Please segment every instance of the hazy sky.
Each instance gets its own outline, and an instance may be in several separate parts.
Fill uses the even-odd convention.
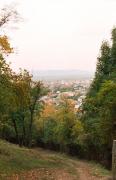
[[[0,8],[4,4],[9,4],[12,2],[18,2],[18,10],[23,18],[24,18],[24,22],[20,24],[19,29],[15,30],[9,29],[9,35],[12,43],[15,48],[17,53],[16,53],[8,58],[12,63],[12,67],[16,69],[20,67],[30,69],[28,70],[37,69],[70,69],[91,70],[95,70],[96,60],[102,40],[106,39],[110,40],[110,33],[113,26],[116,25],[116,0],[13,0],[0,0]]]

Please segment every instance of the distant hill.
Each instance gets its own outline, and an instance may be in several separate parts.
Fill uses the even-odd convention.
[[[94,74],[94,72],[85,71],[77,70],[34,70],[31,72],[35,80],[46,80],[44,81],[48,80],[46,81],[61,80],[80,80],[89,79],[93,78]]]

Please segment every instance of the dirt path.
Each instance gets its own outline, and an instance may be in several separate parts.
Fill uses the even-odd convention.
[[[74,167],[75,172],[73,173],[66,169],[52,169],[42,168],[25,172],[17,175],[16,174],[11,177],[10,177],[5,180],[109,180],[108,176],[107,178],[106,178],[98,176],[92,175],[90,167],[85,163],[78,161],[80,162],[76,162],[71,160],[70,162],[69,162],[71,166],[71,170]]]
[[[109,178],[110,177],[105,178],[107,177],[103,177],[99,175],[100,176],[94,175],[93,174],[91,169],[87,164],[87,163],[82,162],[78,162],[78,167],[76,168],[79,174],[79,180],[108,180]]]
[[[39,149],[39,157],[44,160],[51,160],[51,161],[56,163],[56,166],[54,167],[42,167],[28,171],[20,172],[19,174],[15,174],[9,177],[4,177],[3,180],[109,180],[108,176],[105,177],[99,174],[97,174],[93,171],[93,167],[87,162],[82,161],[57,153],[56,153],[49,151],[45,151],[41,149]],[[36,151],[32,152],[35,153],[36,153]],[[95,166],[94,164],[93,166]]]
[[[70,159],[72,160],[69,160],[71,166],[72,163],[74,169],[76,170],[76,177],[73,179],[80,180],[110,180],[110,177],[103,177],[103,176],[99,174],[95,174],[95,173],[90,165],[86,162],[74,160]]]

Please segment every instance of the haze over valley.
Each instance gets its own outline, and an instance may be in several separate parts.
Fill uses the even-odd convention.
[[[89,80],[93,78],[94,76],[94,72],[89,71],[75,70],[32,70],[31,72],[33,76],[34,79],[37,80],[50,81],[65,80],[69,81],[72,80],[85,80],[89,79]]]

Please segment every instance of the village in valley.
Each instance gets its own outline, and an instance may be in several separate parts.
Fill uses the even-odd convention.
[[[85,79],[87,80],[64,80],[50,81],[44,82],[45,86],[49,89],[49,93],[41,98],[42,101],[47,104],[52,105],[58,106],[60,103],[63,97],[67,99],[70,99],[72,104],[74,105],[74,111],[76,112],[81,105],[86,96],[86,94],[90,86],[91,80],[89,79]]]

